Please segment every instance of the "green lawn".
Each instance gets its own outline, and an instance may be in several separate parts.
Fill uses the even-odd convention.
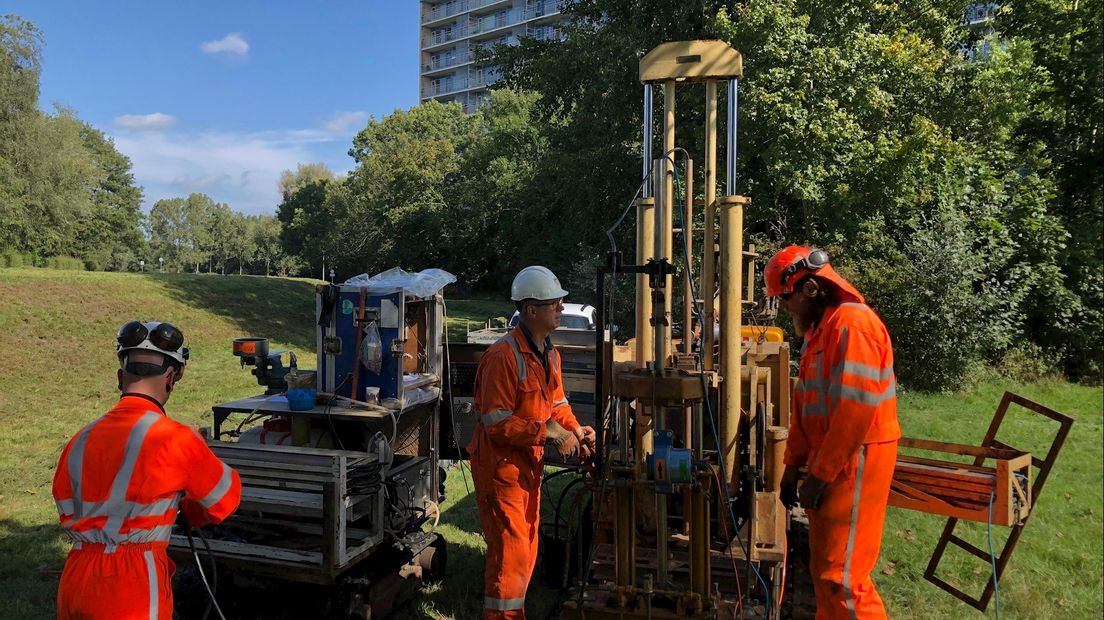
[[[167,407],[171,416],[191,424],[210,423],[209,405],[258,392],[254,379],[229,352],[231,339],[245,335],[273,337],[273,346],[294,349],[305,367],[313,366],[313,281],[259,277],[176,274],[115,274],[0,268],[0,538],[0,618],[53,618],[56,583],[68,546],[59,534],[49,486],[61,447],[76,430],[108,409],[116,401],[114,335],[119,325],[132,318],[168,320],[183,329],[193,353],[186,377]],[[977,444],[1004,389],[1010,389],[1076,418],[1071,436],[1002,583],[1003,618],[1098,618],[1102,616],[1102,458],[1102,390],[1049,381],[1024,386],[993,380],[968,393],[947,395],[902,394],[900,414],[907,435]],[[876,578],[895,618],[975,618],[977,614],[923,580],[922,573],[944,520],[890,508],[883,552]],[[448,494],[439,528],[449,542],[449,571],[445,582],[426,591],[407,613],[422,618],[475,618],[481,606],[483,545],[473,502],[459,468],[448,479]],[[509,301],[449,300],[450,338],[462,338],[465,319],[480,325],[486,318],[507,316],[512,309]],[[1044,429],[1025,418],[1011,421],[1016,431],[1004,440],[1030,449],[1044,440]],[[988,573],[983,562],[958,565],[948,578],[978,592]],[[556,592],[536,585],[531,588],[531,618],[544,618],[556,602]],[[1006,532],[997,528],[998,544]]]

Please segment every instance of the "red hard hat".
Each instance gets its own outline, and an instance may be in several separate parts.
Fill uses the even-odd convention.
[[[766,296],[776,297],[793,292],[795,285],[808,275],[814,274],[837,285],[845,295],[853,297],[855,301],[864,302],[864,298],[853,285],[841,276],[832,268],[827,253],[822,250],[798,245],[792,245],[784,248],[774,255],[768,263],[764,273],[766,284]]]

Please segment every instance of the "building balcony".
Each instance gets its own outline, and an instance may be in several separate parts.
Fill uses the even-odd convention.
[[[421,92],[422,98],[438,97],[467,90],[471,87],[466,75],[464,76],[455,76],[449,79],[437,81],[421,88]]]
[[[544,25],[536,26],[530,25],[526,27],[526,36],[533,39],[541,41],[562,40],[566,39],[566,35],[556,26],[552,25]]]
[[[542,0],[534,1],[530,0],[525,9],[525,19],[528,20],[560,14],[563,2],[560,0]]]
[[[447,19],[469,10],[469,0],[458,0],[450,2],[442,2],[430,9],[423,11],[421,21],[422,25],[427,25]]]
[[[432,31],[423,38],[422,45],[422,51],[446,45],[455,41],[465,38],[470,35],[466,24],[458,24],[453,26]]]
[[[474,57],[469,50],[465,49],[451,54],[444,54],[436,56],[423,66],[423,73],[435,72],[445,70],[472,62]]]

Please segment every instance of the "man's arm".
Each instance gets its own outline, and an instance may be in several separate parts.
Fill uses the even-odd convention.
[[[846,327],[841,330],[839,341],[826,352],[830,371],[828,403],[831,420],[823,445],[810,469],[810,474],[827,483],[832,482],[862,446],[869,430],[873,424],[879,405],[895,396],[895,379],[892,366],[892,353],[887,343],[882,343],[865,333],[850,333]]]
[[[201,525],[219,523],[235,511],[240,504],[241,496],[241,483],[237,472],[218,459],[199,435],[189,428],[179,440],[182,444],[180,454],[184,457],[181,466],[186,469],[185,496],[181,503],[181,508],[190,525]]]
[[[806,465],[809,450],[808,439],[802,425],[801,406],[791,393],[791,411],[789,432],[784,455],[784,464],[798,467]]]
[[[52,492],[59,514],[59,518],[63,525],[74,517],[75,507],[75,501],[79,499],[74,497],[71,481],[68,470],[68,460],[73,441],[71,438],[59,458],[52,485]]]
[[[546,437],[545,425],[536,421],[523,419],[513,414],[517,401],[518,381],[518,369],[513,355],[506,349],[498,349],[490,352],[481,359],[477,374],[475,400],[475,407],[488,436],[493,443],[511,446],[532,446],[544,444]]]

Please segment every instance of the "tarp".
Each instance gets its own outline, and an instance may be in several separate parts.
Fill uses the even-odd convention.
[[[362,287],[374,289],[390,289],[401,288],[407,293],[423,298],[435,295],[447,285],[456,281],[456,277],[452,274],[441,269],[431,268],[418,272],[408,272],[398,267],[394,267],[371,277],[366,273],[347,279],[343,285]]]

